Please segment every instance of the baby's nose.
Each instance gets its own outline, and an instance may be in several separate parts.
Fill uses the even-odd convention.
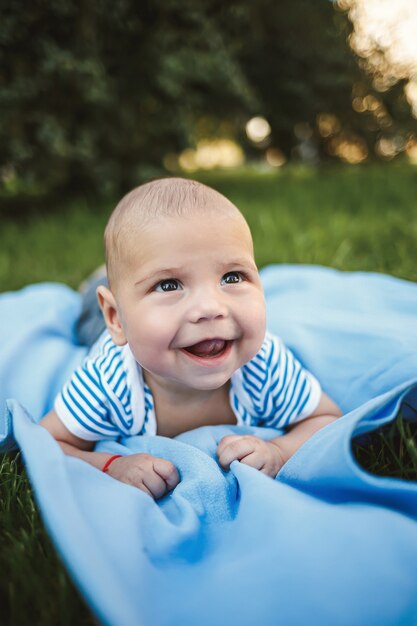
[[[190,308],[189,313],[190,321],[195,323],[206,320],[222,319],[228,315],[228,309],[224,298],[221,293],[216,293],[213,289],[213,291],[205,293],[195,297]]]

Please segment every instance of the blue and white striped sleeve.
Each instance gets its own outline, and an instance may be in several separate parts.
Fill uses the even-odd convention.
[[[275,428],[284,428],[313,414],[319,403],[322,393],[320,383],[309,371],[305,369],[290,350],[283,343],[278,337],[268,334],[261,350],[251,363],[251,368],[255,367],[252,374],[256,373],[258,381],[250,380],[250,371],[246,372],[246,382],[251,384],[251,393],[258,417],[263,425]]]
[[[54,408],[59,418],[72,434],[82,439],[90,441],[96,441],[120,435],[120,431],[112,422],[108,396],[105,392],[105,387],[103,383],[103,373],[99,363],[100,355],[94,359],[87,358],[82,366],[78,368],[56,398]]]
[[[319,403],[322,391],[319,381],[307,370],[301,364],[295,356],[283,343],[279,338],[271,336],[271,348],[270,391],[274,408],[273,415],[274,426],[282,428],[302,420],[313,414]]]

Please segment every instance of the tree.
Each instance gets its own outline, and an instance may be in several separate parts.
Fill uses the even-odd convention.
[[[266,115],[272,127],[272,142],[290,157],[300,140],[300,130],[310,135],[322,156],[338,156],[338,145],[353,136],[372,153],[372,147],[398,100],[391,91],[379,95],[372,86],[370,77],[357,62],[346,40],[352,28],[345,13],[335,11],[332,2],[311,0],[232,0],[226,3],[215,0],[127,0],[91,2],[32,0],[6,0],[0,6],[0,181],[15,192],[28,189],[39,194],[76,193],[86,189],[94,192],[123,191],[142,179],[161,172],[164,155],[191,145],[202,132],[223,132],[224,124],[251,151],[243,132],[245,121],[254,114]],[[352,107],[352,97],[364,102],[368,95],[369,112]],[[403,128],[410,124],[409,110],[403,108],[398,124]]]

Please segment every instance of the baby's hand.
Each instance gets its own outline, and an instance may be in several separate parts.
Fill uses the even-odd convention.
[[[175,488],[180,481],[180,477],[176,468],[170,461],[143,453],[138,453],[117,458],[110,464],[107,473],[117,480],[134,486],[140,489],[155,499],[161,498],[168,492]]]
[[[284,460],[278,445],[270,441],[265,441],[251,435],[232,435],[222,438],[218,446],[217,451],[220,465],[225,469],[228,469],[232,461],[237,460],[241,462],[257,469],[263,473],[274,478],[284,463]]]

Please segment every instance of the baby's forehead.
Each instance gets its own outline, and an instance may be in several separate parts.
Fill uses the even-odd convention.
[[[132,222],[128,224],[125,230],[127,239],[133,237],[137,240],[148,240],[157,237],[162,231],[171,233],[175,235],[188,237],[190,235],[201,238],[209,238],[213,236],[213,231],[217,231],[219,234],[228,231],[241,234],[241,241],[242,247],[245,245],[247,238],[252,239],[250,229],[243,215],[238,210],[230,212],[219,211],[211,208],[203,211],[196,211],[182,215],[162,215],[145,220],[139,219],[136,224]]]
[[[188,254],[190,258],[200,258],[203,253],[211,258],[225,263],[234,259],[253,259],[253,244],[250,230],[243,216],[238,212],[231,215],[219,214],[214,213],[201,215],[197,213],[185,216],[160,216],[145,223],[140,223],[127,229],[125,240],[119,240],[121,261],[138,263],[153,260],[152,265],[157,265],[160,258],[164,264],[166,259],[175,260],[176,256]]]

